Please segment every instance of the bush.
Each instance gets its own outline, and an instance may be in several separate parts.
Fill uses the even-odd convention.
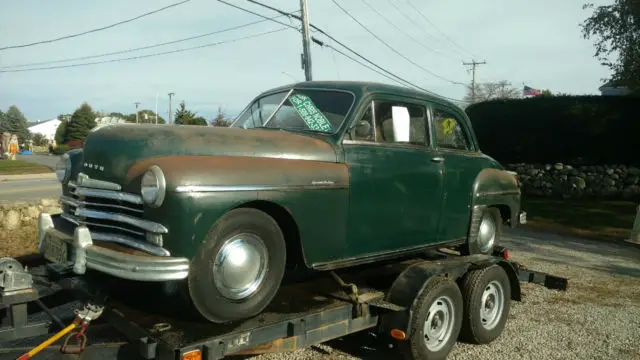
[[[60,144],[54,149],[53,153],[56,155],[61,155],[72,149],[69,145],[64,144]]]
[[[466,110],[474,127],[481,149],[489,155],[504,163],[553,163],[558,162],[589,165],[606,164],[616,164],[637,165],[640,161],[635,150],[640,132],[640,99],[632,97],[604,96],[558,96],[523,99],[495,100],[471,105]]]

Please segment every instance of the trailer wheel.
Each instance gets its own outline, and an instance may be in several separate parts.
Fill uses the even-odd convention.
[[[508,276],[502,267],[497,264],[483,269],[474,270],[466,274],[462,281],[462,291],[464,295],[464,318],[461,333],[461,340],[475,344],[487,344],[498,338],[504,329],[510,309],[511,287]]]
[[[459,288],[455,282],[446,278],[437,277],[430,281],[417,299],[412,309],[413,315],[411,320],[410,335],[408,339],[399,343],[399,348],[407,359],[427,359],[431,360],[446,359],[457,340],[461,328],[463,312],[463,299]]]
[[[188,280],[188,288],[191,300],[196,310],[206,319],[215,323],[220,323],[248,318],[257,315],[270,303],[279,288],[284,274],[286,259],[286,247],[283,234],[275,219],[260,210],[249,208],[240,208],[231,211],[216,223],[206,236],[196,255],[192,260]]]

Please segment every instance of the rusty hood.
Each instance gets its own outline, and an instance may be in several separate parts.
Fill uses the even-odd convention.
[[[118,182],[122,181],[131,165],[140,160],[164,156],[243,156],[336,162],[336,151],[330,143],[316,137],[276,130],[250,129],[184,125],[165,125],[123,124],[102,127],[90,133],[84,144],[83,165],[81,171],[92,177]]]

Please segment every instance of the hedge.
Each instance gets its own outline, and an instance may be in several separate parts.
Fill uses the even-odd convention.
[[[640,161],[640,97],[600,96],[557,96],[519,99],[495,100],[471,105],[465,110],[470,118],[479,141],[482,151],[504,163],[553,163],[557,162],[588,165],[611,164],[638,165]]]

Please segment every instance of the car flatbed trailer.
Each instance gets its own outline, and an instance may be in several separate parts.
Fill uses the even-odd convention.
[[[156,307],[158,302],[134,296],[116,296],[120,290],[87,281],[87,276],[53,276],[41,258],[18,259],[0,258],[0,358],[39,359],[37,352],[63,342],[67,344],[55,353],[62,359],[121,359],[113,348],[126,347],[135,354],[125,358],[168,360],[222,359],[227,356],[292,351],[367,330],[384,337],[408,358],[445,359],[462,332],[470,333],[475,343],[489,343],[500,335],[508,314],[510,300],[521,301],[520,282],[530,282],[561,291],[567,289],[567,279],[527,269],[515,262],[508,260],[508,250],[497,246],[492,255],[464,255],[446,250],[426,254],[422,257],[368,265],[336,272],[319,273],[300,281],[285,282],[271,303],[259,316],[228,324],[214,324],[193,318],[180,307],[165,305],[165,311]],[[85,333],[98,326],[106,326],[126,340],[111,346],[82,344],[86,340]],[[56,333],[53,338],[31,351],[11,358],[3,349],[8,342],[23,341]],[[89,305],[74,314],[74,325],[68,326],[50,310],[51,306],[73,301],[82,301]],[[480,317],[499,307],[507,312],[501,315],[500,325],[484,330],[470,320],[463,323],[462,318],[469,319],[470,309]],[[444,333],[443,324],[446,319],[455,319],[448,322],[451,336],[440,348],[428,345]],[[27,316],[35,309],[42,309],[51,319],[32,323]],[[495,296],[501,287],[508,295],[499,301]],[[504,272],[508,279],[507,283],[498,281]],[[472,299],[481,300],[477,308]],[[50,350],[46,359],[54,359]]]

